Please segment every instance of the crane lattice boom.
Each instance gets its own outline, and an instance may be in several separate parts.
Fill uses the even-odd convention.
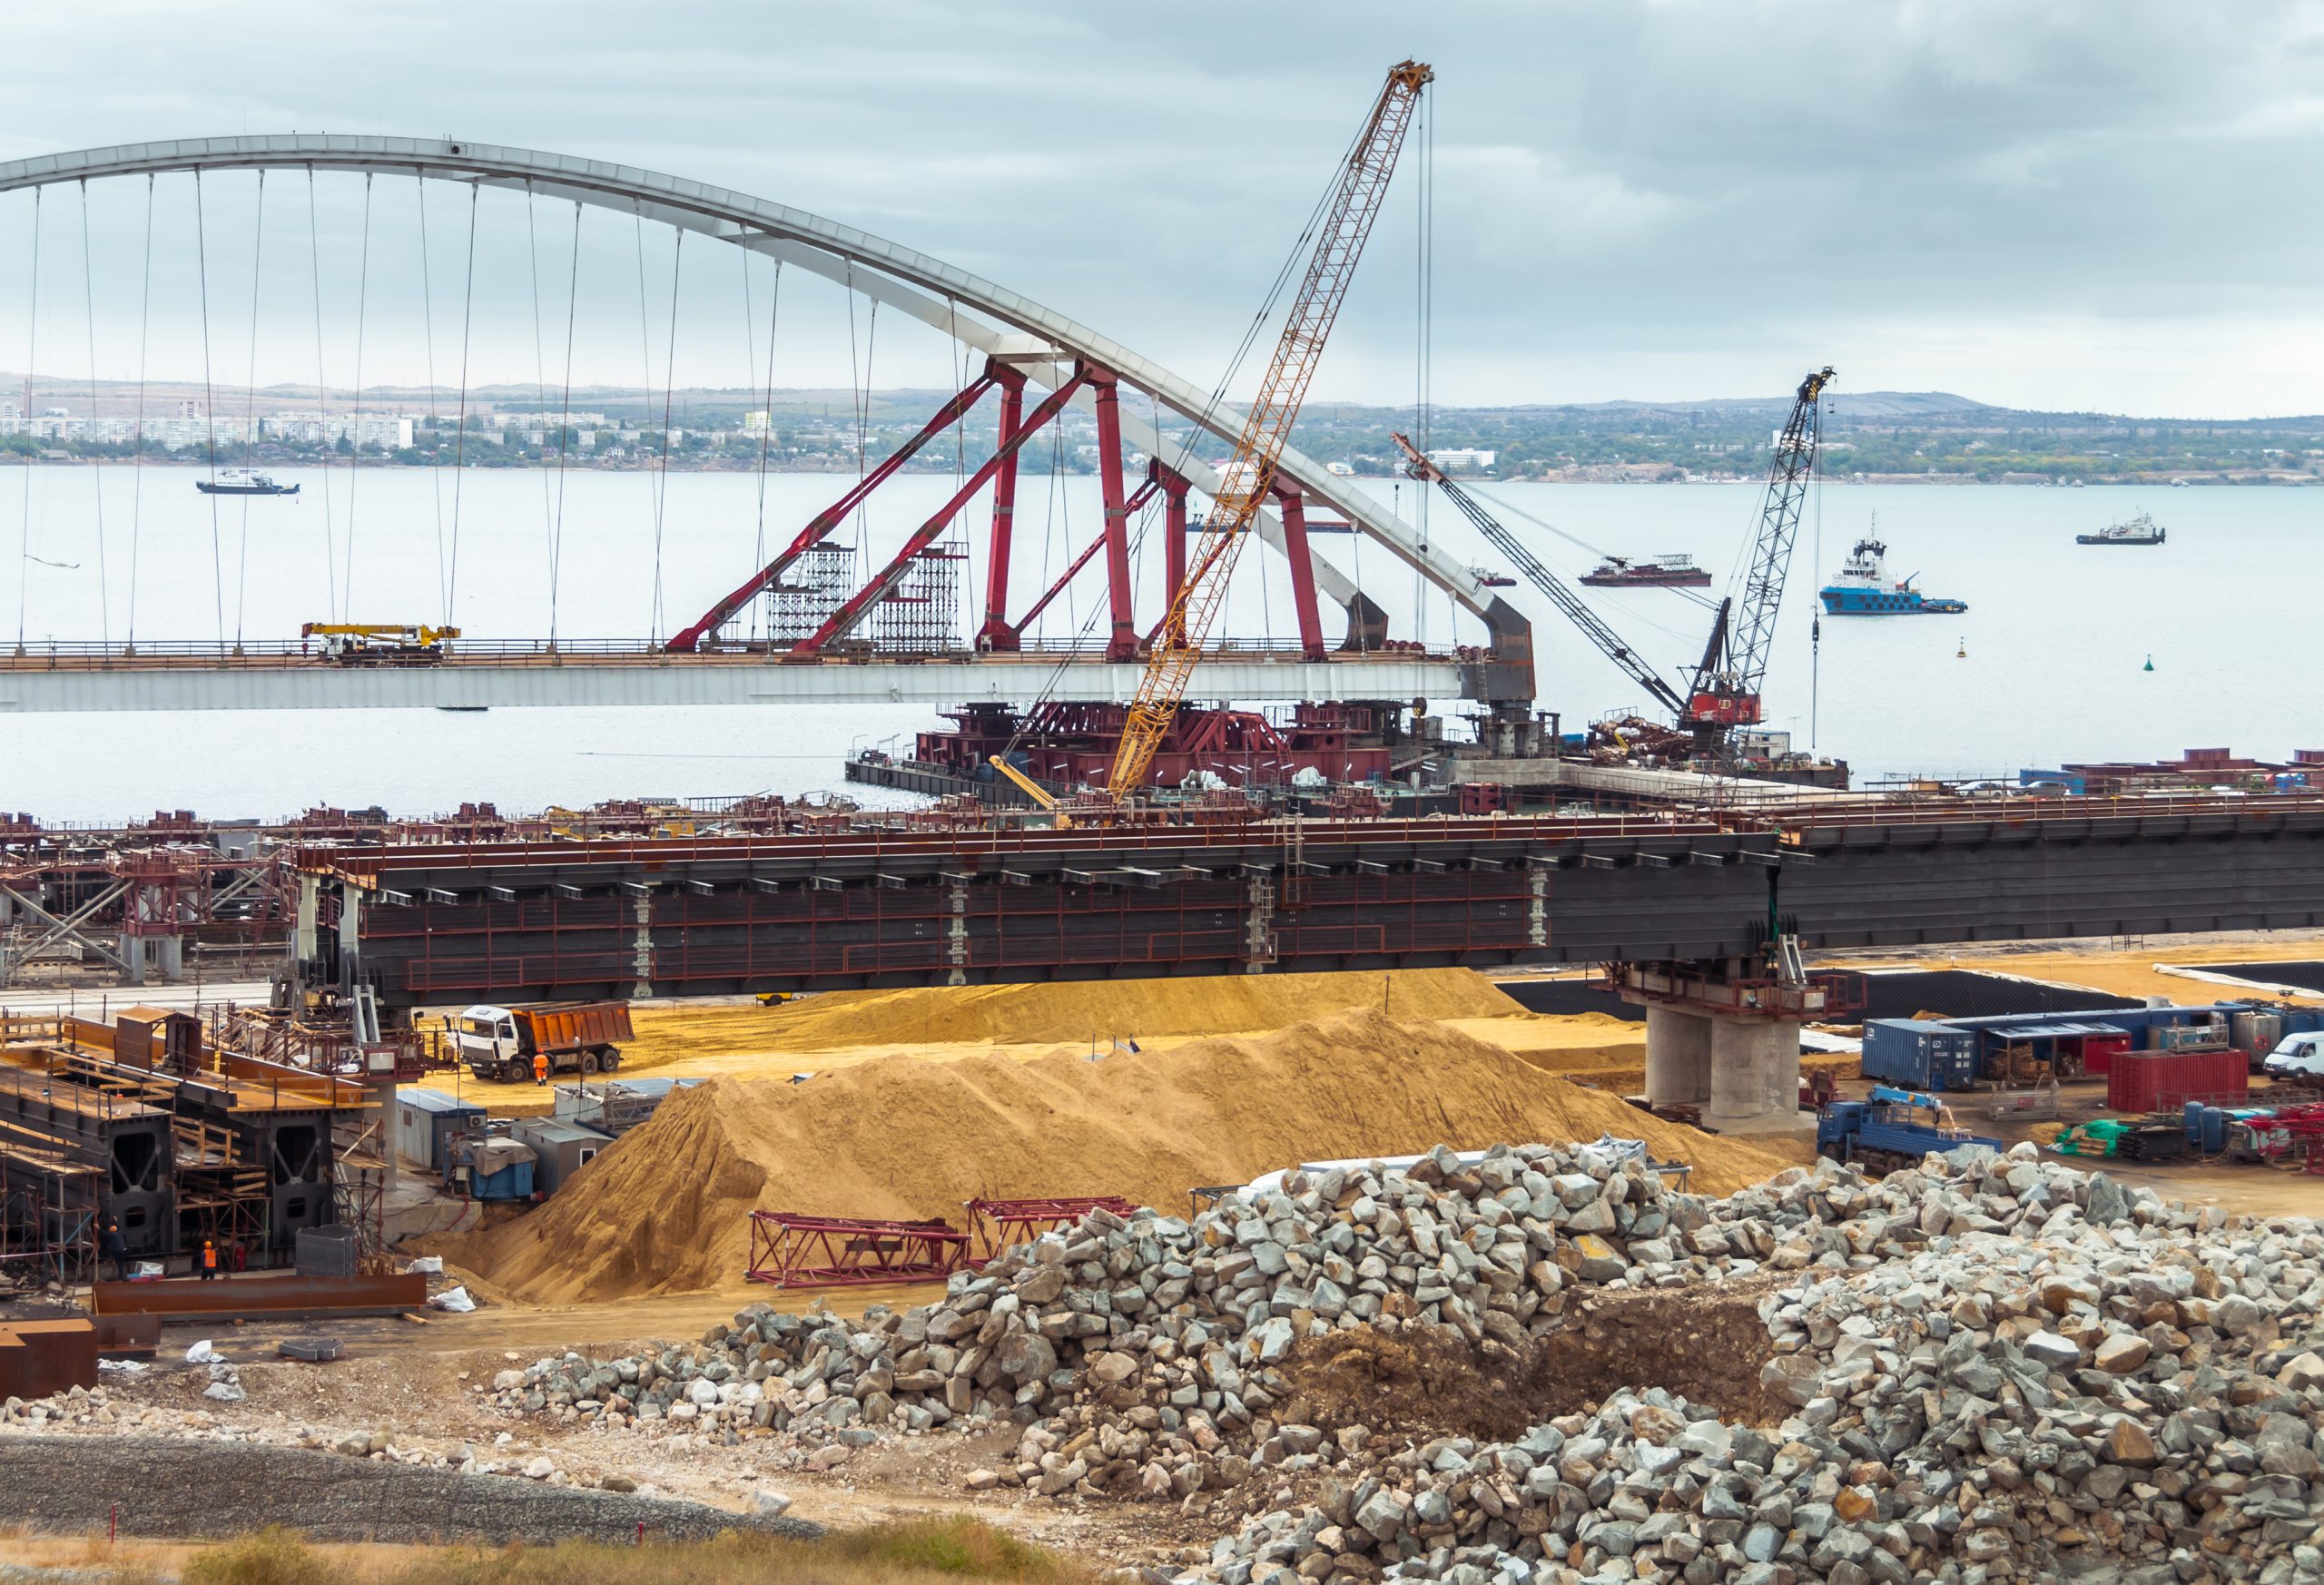
[[[1605,655],[1659,703],[1683,715],[1687,704],[1671,684],[1626,644],[1570,588],[1524,546],[1522,543],[1413,445],[1404,434],[1395,433],[1391,438],[1407,457],[1406,473],[1412,477],[1436,485],[1465,517],[1540,592],[1546,596]]]
[[[1187,693],[1190,678],[1218,614],[1247,528],[1272,489],[1276,467],[1382,202],[1423,87],[1433,78],[1431,67],[1408,60],[1391,69],[1320,226],[1319,238],[1256,398],[1253,402],[1206,522],[1206,549],[1172,599],[1129,710],[1108,780],[1108,793],[1118,804],[1143,788],[1157,751]]]
[[[1802,507],[1816,467],[1820,437],[1820,397],[1836,374],[1827,366],[1803,380],[1777,445],[1754,550],[1739,601],[1723,608],[1710,645],[1695,674],[1682,724],[1702,735],[1723,736],[1730,726],[1756,724],[1762,719],[1761,690]]]

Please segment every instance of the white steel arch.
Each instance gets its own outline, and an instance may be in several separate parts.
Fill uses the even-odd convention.
[[[1103,365],[1128,386],[1230,443],[1239,432],[1244,415],[1168,369],[1043,304],[919,251],[812,213],[730,190],[642,169],[567,155],[457,140],[297,133],[166,141],[42,155],[0,164],[0,191],[162,172],[261,168],[409,172],[517,190],[632,213],[752,250],[831,279],[905,312],[980,352],[1010,362],[1052,389],[1069,377],[1076,358]],[[1277,474],[1309,497],[1341,512],[1356,528],[1487,625],[1496,652],[1530,671],[1530,626],[1521,613],[1481,586],[1472,573],[1423,541],[1410,525],[1296,450],[1285,449]],[[1368,604],[1350,578],[1322,558],[1312,558],[1317,588],[1357,619]],[[1124,442],[1156,457],[1166,455],[1162,438],[1126,405],[1118,409]],[[1216,472],[1189,456],[1180,471],[1199,491],[1214,493]],[[1288,552],[1279,519],[1269,512],[1256,526],[1262,538],[1280,554]],[[1521,688],[1492,689],[1502,697],[1531,694],[1530,674]],[[1093,405],[1086,391],[1075,405]]]

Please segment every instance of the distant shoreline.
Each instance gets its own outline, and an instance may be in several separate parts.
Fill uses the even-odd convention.
[[[2144,487],[2148,488],[2301,487],[2324,484],[2316,475],[2249,472],[2155,476],[2080,476],[2080,486],[2063,485],[2043,474],[2014,474],[1989,479],[1957,474],[1856,474],[1827,476],[1820,481],[1827,485],[1924,485],[1951,487],[2070,488]],[[1760,475],[1673,477],[1655,477],[1649,464],[1562,472],[1541,476],[1476,475],[1474,482],[1487,484],[1763,487]],[[753,475],[762,471],[756,463],[737,460],[709,464],[673,459],[665,468],[657,460],[625,461],[618,464],[572,462],[562,471],[576,474],[635,474],[669,473]],[[209,464],[197,460],[69,458],[29,459],[16,454],[0,453],[0,467],[124,468],[137,467],[209,473]],[[428,464],[406,464],[373,458],[357,464],[350,459],[254,459],[252,468],[340,473],[355,470],[428,472]],[[824,466],[770,465],[763,471],[782,475],[854,477],[860,473],[852,459]],[[559,472],[554,465],[494,465],[476,460],[466,465],[468,471],[524,473]],[[898,471],[908,476],[954,477],[956,469],[949,463],[939,466],[906,466]],[[1091,468],[1067,468],[1062,477],[1098,477]],[[1388,482],[1391,475],[1355,475],[1353,482]],[[1027,468],[1023,477],[1047,477],[1046,471]]]

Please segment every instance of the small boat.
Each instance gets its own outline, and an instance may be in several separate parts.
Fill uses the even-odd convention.
[[[1876,615],[1914,614],[1961,614],[1967,610],[1965,603],[1956,599],[1926,596],[1914,586],[1912,576],[1890,582],[1885,569],[1886,544],[1869,537],[1856,543],[1839,575],[1818,593],[1827,615]]]
[[[1514,587],[1517,580],[1507,575],[1479,566],[1471,566],[1468,570],[1478,584],[1484,587]]]
[[[299,494],[301,487],[296,484],[285,486],[277,483],[271,476],[239,468],[222,469],[215,480],[196,480],[197,491],[209,495],[253,496],[293,496]]]
[[[2080,545],[2121,546],[2160,546],[2166,542],[2166,530],[2155,524],[2150,514],[2142,512],[2128,520],[2112,525],[2097,532],[2076,535],[2076,543]]]
[[[1578,580],[1584,586],[1601,587],[1709,587],[1712,581],[1709,572],[1697,566],[1688,555],[1666,555],[1638,562],[1620,556],[1608,556],[1593,570]]]

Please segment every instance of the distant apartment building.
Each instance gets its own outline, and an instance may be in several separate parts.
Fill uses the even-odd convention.
[[[1462,448],[1433,449],[1427,453],[1430,461],[1447,473],[1482,472],[1492,468],[1497,458],[1497,449]]]

